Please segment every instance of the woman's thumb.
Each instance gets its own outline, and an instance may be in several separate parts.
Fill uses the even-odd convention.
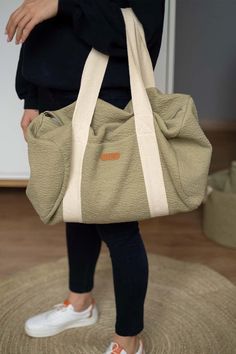
[[[24,137],[27,143],[27,130],[28,126],[33,119],[39,115],[39,111],[37,110],[31,109],[28,109],[24,110],[24,113],[21,120],[21,127],[23,131]]]

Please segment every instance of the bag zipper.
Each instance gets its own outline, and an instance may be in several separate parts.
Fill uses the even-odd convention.
[[[51,118],[52,121],[58,125],[62,125],[62,123],[60,119],[60,117],[59,119],[56,115],[49,111],[45,111],[43,112],[45,116]]]

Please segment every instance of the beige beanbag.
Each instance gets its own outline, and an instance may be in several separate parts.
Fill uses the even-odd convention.
[[[214,173],[208,176],[207,194],[203,202],[203,230],[207,237],[220,244],[226,246],[236,248],[236,160],[232,161],[229,169],[225,169]]]

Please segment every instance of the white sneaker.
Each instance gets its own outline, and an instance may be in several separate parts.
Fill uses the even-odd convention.
[[[25,323],[25,331],[29,336],[34,337],[45,337],[52,336],[61,332],[67,329],[91,325],[97,322],[98,318],[98,309],[95,300],[93,299],[91,304],[88,308],[84,310],[79,312],[74,310],[73,306],[67,299],[62,303],[60,303],[53,306],[53,308],[45,312],[36,315],[28,319]]]
[[[116,342],[112,341],[104,354],[127,354],[127,353],[121,345]],[[144,351],[143,343],[141,339],[139,339],[139,346],[138,351],[134,354],[145,354],[145,349]]]

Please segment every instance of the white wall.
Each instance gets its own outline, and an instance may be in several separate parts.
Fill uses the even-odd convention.
[[[26,157],[27,155],[27,148],[20,125],[21,118],[23,110],[23,102],[19,100],[15,92],[15,75],[20,46],[15,44],[15,36],[11,42],[7,42],[7,37],[4,33],[9,16],[21,3],[21,2],[14,0],[9,1],[5,0],[1,0],[0,3],[0,65],[0,105],[1,109],[0,132],[0,179],[20,179],[25,178],[28,174],[29,169]]]
[[[15,78],[20,46],[15,44],[15,35],[11,42],[7,42],[4,32],[9,16],[22,2],[14,0],[0,0],[0,14],[1,18],[0,25],[0,56],[1,60],[0,71],[0,98],[1,110],[0,133],[0,185],[2,180],[15,180],[28,179],[30,174],[27,152],[27,144],[24,138],[20,124],[23,112],[23,101],[19,100],[15,91]],[[174,30],[174,22],[175,0],[166,0],[166,6],[164,28],[162,44],[157,64],[155,70],[156,84],[159,89],[164,92],[172,92],[173,82]]]

